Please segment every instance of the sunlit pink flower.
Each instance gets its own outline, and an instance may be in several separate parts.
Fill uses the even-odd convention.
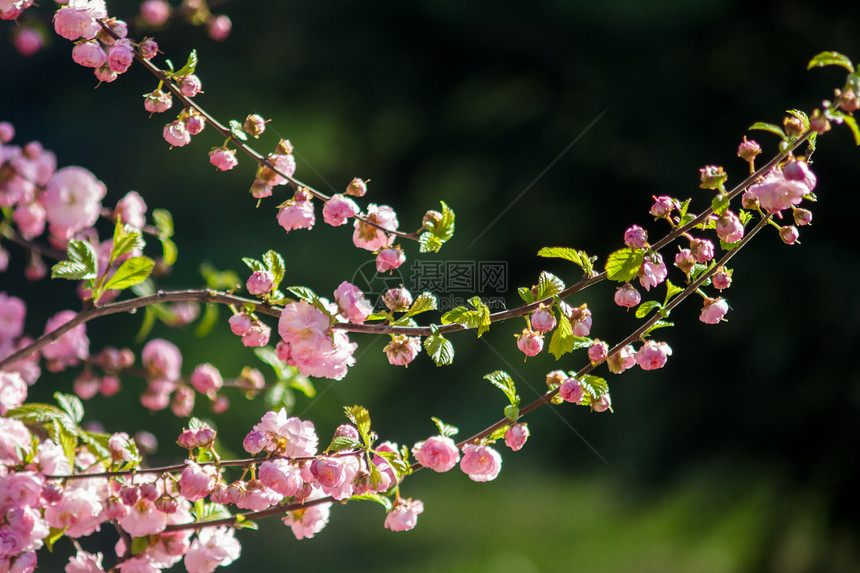
[[[390,364],[398,366],[406,366],[416,358],[421,349],[421,341],[419,337],[411,337],[403,335],[395,335],[389,343],[383,349]]]
[[[69,239],[79,230],[92,226],[98,218],[101,208],[101,201],[106,193],[106,186],[85,168],[70,166],[56,171],[51,178],[45,190],[38,198],[46,209],[46,216],[52,234],[62,239]]]
[[[75,555],[69,558],[69,562],[64,568],[65,573],[103,573],[104,571],[102,564],[103,555],[100,553],[92,554],[79,549]]]
[[[723,320],[723,318],[728,311],[728,305],[725,299],[721,297],[716,299],[709,299],[704,305],[700,315],[699,320],[707,324],[717,324]]]
[[[417,523],[418,515],[422,513],[424,509],[423,503],[419,500],[405,499],[401,499],[386,516],[384,527],[393,531],[407,531],[413,529]]]
[[[328,522],[330,513],[330,503],[325,503],[289,512],[282,519],[284,524],[290,526],[297,540],[313,538],[315,534],[322,530]]]
[[[192,543],[184,559],[184,564],[188,573],[211,573],[218,567],[227,566],[240,556],[241,548],[239,541],[235,539],[235,530],[224,526],[210,527],[201,529]]]
[[[661,368],[666,364],[668,356],[672,354],[672,350],[666,342],[657,342],[649,340],[636,352],[635,359],[637,364],[644,370],[652,370]]]
[[[14,296],[9,296],[4,292],[0,292],[0,341],[18,338],[23,333],[25,314],[26,316],[26,306],[22,299]]]
[[[393,242],[394,236],[386,233],[383,229],[396,230],[399,224],[395,212],[391,207],[384,205],[378,206],[372,203],[367,206],[366,220],[379,225],[382,229],[359,220],[355,220],[355,230],[353,236],[353,241],[356,246],[371,251],[375,251],[388,246]]]
[[[521,424],[514,424],[509,427],[505,434],[504,440],[506,445],[514,451],[519,451],[524,445],[530,433],[526,424]]]
[[[76,365],[79,360],[86,360],[89,356],[89,340],[86,335],[85,324],[82,323],[76,326],[42,349],[42,356],[50,362],[49,367],[53,371]],[[73,319],[78,314],[73,311],[67,310],[58,313],[48,320],[45,329],[46,334],[55,330]]]
[[[416,443],[413,448],[413,453],[420,464],[429,468],[437,472],[445,472],[450,470],[456,465],[460,458],[460,453],[451,437],[437,436],[433,436],[424,441]]]
[[[499,453],[488,446],[481,445],[467,444],[463,449],[463,455],[460,461],[460,468],[465,473],[474,481],[479,482],[491,481],[497,477],[500,471],[502,463],[502,459]]]
[[[177,346],[167,340],[161,339],[152,339],[144,347],[141,354],[142,363],[150,376],[162,378],[169,380],[178,380],[180,377],[182,361],[182,356]]]
[[[360,210],[357,204],[351,199],[340,194],[334,194],[325,204],[323,208],[323,217],[325,222],[332,226],[339,226],[345,224],[348,218],[354,217]]]

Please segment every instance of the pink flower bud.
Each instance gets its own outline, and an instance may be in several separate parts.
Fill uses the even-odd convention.
[[[722,167],[710,165],[700,169],[700,188],[715,190],[721,188],[727,179],[727,175]]]
[[[648,213],[657,218],[665,218],[669,217],[676,206],[676,200],[667,196],[661,196],[659,197],[654,197],[654,203]]]
[[[176,443],[181,447],[190,450],[199,447],[196,439],[196,431],[187,428],[182,431],[177,439]]]
[[[243,313],[239,314],[235,314],[228,320],[232,333],[238,336],[243,336],[250,330],[252,323],[251,317]]]
[[[694,257],[690,249],[681,249],[676,255],[674,265],[686,274],[689,274],[696,262]]]
[[[632,345],[628,345],[607,358],[607,365],[610,371],[615,374],[619,374],[632,367],[636,364],[635,357],[635,350]]]
[[[190,377],[190,382],[195,389],[202,394],[212,395],[223,387],[223,379],[218,369],[209,363],[204,363],[195,368]]]
[[[383,303],[393,312],[402,312],[407,310],[412,305],[413,301],[411,294],[404,288],[400,287],[400,288],[389,289],[383,296]]]
[[[42,35],[38,30],[29,27],[21,28],[18,33],[13,36],[13,44],[16,50],[23,56],[28,57],[34,55],[40,51],[44,44],[44,39]]]
[[[742,142],[739,146],[737,154],[738,156],[748,162],[753,162],[756,156],[763,152],[760,146],[755,140],[747,140],[745,135]]]
[[[345,437],[350,438],[356,440],[360,440],[360,435],[356,427],[350,424],[342,424],[338,426],[334,434],[334,437]]]
[[[185,118],[185,126],[188,134],[192,136],[196,135],[202,132],[205,127],[205,120],[201,115],[194,113]]]
[[[214,41],[225,41],[229,36],[232,29],[232,23],[229,17],[225,15],[218,15],[210,20],[208,24],[207,31],[210,38]]]
[[[551,331],[557,326],[557,321],[552,311],[542,304],[531,316],[530,321],[532,327],[536,330],[542,333],[546,333]]]
[[[95,69],[94,74],[99,81],[106,83],[110,83],[116,80],[119,74],[110,69],[109,65],[104,65]]]
[[[608,352],[608,346],[606,342],[598,340],[594,340],[587,352],[589,359],[593,364],[597,364],[606,360]]]
[[[528,357],[533,357],[542,351],[544,343],[544,337],[540,332],[526,328],[517,337],[517,347]]]
[[[398,366],[406,366],[416,358],[421,349],[421,341],[419,337],[412,337],[401,335],[395,335],[389,343],[383,348],[390,364]]]
[[[107,55],[98,41],[86,41],[75,45],[72,51],[72,57],[75,62],[85,67],[94,68],[98,68],[104,65],[107,61]]]
[[[424,508],[423,503],[419,500],[405,499],[401,499],[399,503],[393,507],[386,516],[384,527],[393,531],[407,531],[413,529],[417,523],[417,516],[422,513]]]
[[[714,274],[712,278],[713,286],[719,290],[723,290],[727,288],[731,285],[731,272],[725,269],[721,269]]]
[[[227,411],[230,406],[230,402],[228,398],[219,394],[212,402],[211,407],[213,414],[221,414]]]
[[[174,498],[164,495],[155,500],[154,505],[157,510],[163,513],[168,514],[175,513],[178,509],[178,502]]]
[[[402,265],[406,259],[405,254],[399,246],[386,248],[379,251],[377,255],[376,262],[377,271],[381,273],[396,269]]]
[[[14,125],[9,122],[4,121],[0,123],[0,143],[6,144],[11,142],[14,139],[15,133]]]
[[[700,315],[699,320],[707,324],[717,324],[722,321],[728,310],[728,306],[726,300],[720,297],[721,298],[707,300],[704,305]]]
[[[171,146],[180,147],[187,145],[190,141],[191,135],[186,128],[185,121],[177,120],[166,125],[163,131],[163,137]]]
[[[595,401],[591,405],[592,411],[597,412],[603,412],[607,410],[611,410],[611,398],[609,393],[604,393]]]
[[[257,138],[265,132],[266,124],[266,120],[258,114],[249,114],[246,118],[242,126],[244,131],[253,137]]]
[[[266,448],[268,442],[266,436],[261,432],[255,430],[248,433],[243,441],[243,447],[250,455],[256,455]]]
[[[193,97],[199,93],[201,93],[202,88],[202,84],[197,75],[191,74],[178,79],[178,85],[180,92],[185,96],[189,98]]]
[[[257,296],[263,295],[267,293],[272,289],[274,282],[274,274],[270,271],[267,270],[263,271],[254,271],[246,282],[246,287],[250,294]]]
[[[252,324],[251,328],[242,336],[242,342],[245,347],[260,347],[265,346],[268,342],[270,337],[271,329],[267,326],[259,322]]]
[[[354,178],[348,186],[346,190],[346,194],[351,196],[362,197],[366,194],[367,190],[367,186],[366,182],[359,178]]]
[[[195,394],[192,388],[185,385],[179,385],[176,389],[171,401],[171,411],[178,417],[187,417],[191,415],[195,400]]]
[[[508,428],[505,434],[505,444],[514,451],[519,451],[524,445],[530,433],[526,424],[514,424]]]
[[[624,234],[624,241],[627,246],[635,249],[644,248],[647,244],[647,232],[641,227],[637,225],[633,225],[626,230]]]
[[[168,92],[158,89],[144,96],[145,99],[144,106],[146,110],[152,113],[161,113],[171,108],[173,104],[172,99],[172,95]]]
[[[134,61],[134,52],[129,40],[123,39],[116,41],[112,47],[108,50],[108,65],[113,72],[120,74],[126,72]]]
[[[726,243],[734,243],[741,240],[744,235],[744,227],[737,215],[728,210],[716,221],[716,231],[719,238]]]
[[[148,26],[155,27],[160,27],[170,18],[171,8],[169,4],[163,0],[145,0],[140,6],[140,14],[141,18]]]
[[[796,226],[803,226],[811,224],[812,218],[812,212],[806,209],[800,208],[795,209],[793,215]]]
[[[151,501],[155,501],[159,497],[159,493],[158,488],[156,484],[152,482],[148,482],[141,485],[139,489],[139,493],[141,498]]]
[[[657,342],[649,340],[636,352],[635,359],[637,364],[644,370],[653,370],[661,368],[666,364],[668,356],[672,354],[672,350],[666,342]]]
[[[357,324],[362,324],[373,311],[373,307],[359,288],[344,280],[338,287],[334,293],[335,300],[340,310],[340,314],[352,323]]]
[[[89,371],[84,371],[74,380],[73,389],[76,395],[83,400],[88,400],[92,398],[99,392],[100,380]]]
[[[641,301],[641,294],[629,282],[616,290],[614,297],[615,303],[619,306],[627,308],[631,308],[637,306]]]
[[[780,228],[779,233],[779,237],[785,244],[790,245],[794,244],[798,241],[799,233],[798,228],[792,225],[790,226],[785,226]]]
[[[325,204],[323,208],[323,217],[325,222],[332,226],[339,226],[345,224],[348,218],[354,217],[360,210],[357,204],[352,200],[340,194],[334,194]]]
[[[704,239],[694,239],[690,241],[690,248],[693,256],[697,263],[703,264],[709,262],[714,256],[714,245],[710,240]]]
[[[140,488],[132,485],[130,486],[127,485],[122,487],[119,492],[119,497],[122,502],[126,505],[130,506],[135,504],[140,497]]]
[[[152,38],[148,38],[139,43],[138,48],[139,52],[145,60],[149,60],[156,56],[158,52],[158,44]]]

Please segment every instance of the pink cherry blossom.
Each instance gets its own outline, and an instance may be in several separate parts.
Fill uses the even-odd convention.
[[[122,222],[137,230],[142,229],[146,223],[145,216],[147,209],[144,199],[135,191],[129,191],[123,198],[118,201],[114,213],[115,217],[120,217]]]
[[[395,246],[380,250],[377,255],[376,262],[377,271],[381,273],[399,268],[406,260],[406,256],[399,246]]]
[[[154,27],[158,27],[164,24],[170,16],[171,8],[169,4],[163,0],[145,0],[140,6],[140,16],[147,25]]]
[[[330,514],[330,503],[315,505],[306,508],[288,512],[286,516],[282,518],[284,524],[290,526],[297,540],[308,538],[313,538],[315,534],[321,531],[328,522]]]
[[[252,321],[250,317],[243,313],[233,315],[229,318],[228,322],[233,333],[239,336],[246,334],[251,327]]]
[[[450,437],[438,436],[433,436],[424,441],[416,443],[413,448],[413,453],[420,464],[429,468],[437,472],[445,472],[450,470],[456,465],[460,458],[460,453],[454,441]]]
[[[223,379],[218,369],[209,363],[199,365],[195,368],[190,377],[190,382],[195,389],[202,394],[212,395],[223,387]]]
[[[95,20],[107,17],[104,0],[70,0],[66,6],[61,7],[55,15],[53,20],[55,31],[67,40],[74,41],[80,38],[89,39],[94,38],[101,28]]]
[[[217,148],[209,152],[210,163],[221,171],[231,170],[238,165],[238,161],[236,158],[236,151],[231,149]]]
[[[22,299],[14,296],[9,296],[4,292],[0,292],[0,341],[11,340],[19,337],[23,332],[25,316],[26,316],[26,306]]]
[[[526,424],[521,424],[514,424],[509,427],[505,434],[504,440],[506,445],[514,451],[519,451],[525,444],[530,433]]]
[[[386,233],[383,229],[396,230],[399,224],[394,210],[386,205],[378,205],[371,203],[367,208],[366,220],[383,228],[382,229],[359,220],[354,221],[355,230],[353,236],[353,241],[356,247],[372,251],[376,251],[392,244],[395,237]]]
[[[413,529],[417,523],[418,515],[422,513],[424,509],[423,503],[419,500],[405,499],[401,499],[386,516],[384,527],[393,531],[407,531]]]
[[[559,395],[564,401],[572,403],[580,404],[584,395],[584,389],[578,379],[574,378],[566,378],[559,387]]]
[[[491,481],[497,477],[501,469],[502,461],[500,454],[489,446],[481,445],[467,444],[463,449],[463,455],[460,461],[460,468],[465,473],[474,481],[479,482]]]
[[[654,203],[650,209],[649,213],[656,218],[666,218],[670,216],[672,212],[677,206],[677,201],[671,197],[665,196],[661,196],[659,197],[654,197]]]
[[[232,29],[232,23],[229,17],[223,14],[214,17],[208,22],[207,31],[210,38],[214,41],[225,41],[229,36]]]
[[[549,332],[555,328],[557,324],[556,318],[551,310],[542,305],[531,315],[530,320],[531,326],[540,333],[545,333]]]
[[[633,346],[628,344],[620,350],[607,358],[607,365],[612,373],[619,374],[632,367],[636,364],[635,356],[636,352]]]
[[[107,55],[99,42],[94,41],[87,41],[76,44],[72,51],[73,60],[80,65],[85,67],[96,68],[103,66],[107,61]]]
[[[138,50],[140,54],[145,60],[149,60],[156,56],[159,51],[157,42],[150,38],[145,38],[138,46]]]
[[[164,126],[163,133],[163,137],[167,143],[174,147],[182,147],[190,143],[191,135],[186,127],[186,122],[181,120],[176,120]]]
[[[522,332],[517,338],[517,347],[528,357],[532,357],[538,354],[543,350],[544,340],[543,334],[537,331],[526,328]]]
[[[178,380],[180,377],[182,361],[182,356],[177,346],[170,342],[163,339],[152,339],[144,347],[141,354],[141,359],[144,367],[151,376],[155,377],[164,378],[168,380]]]
[[[56,171],[49,181],[46,190],[38,197],[46,210],[46,217],[53,234],[63,239],[71,238],[77,231],[92,226],[98,218],[101,208],[101,201],[106,193],[106,186],[85,168],[70,166]]]
[[[777,213],[792,206],[800,203],[805,195],[811,192],[808,182],[814,184],[814,180],[787,180],[782,170],[775,169],[760,183],[748,188],[745,195],[750,198],[757,199],[762,208],[769,213]]]
[[[611,410],[611,398],[609,393],[603,393],[597,400],[592,402],[591,407],[594,412],[603,412],[607,410]]]
[[[254,322],[246,333],[242,337],[242,342],[245,347],[261,347],[268,344],[271,332],[271,327],[259,322]]]
[[[635,359],[637,364],[644,370],[653,370],[661,368],[666,364],[668,356],[672,354],[672,350],[667,343],[649,340],[636,352]]]
[[[635,249],[644,248],[647,244],[647,231],[638,225],[633,225],[627,229],[624,234],[624,241],[627,246]]]
[[[700,315],[699,320],[707,324],[717,324],[723,320],[723,318],[728,311],[728,305],[725,299],[721,298],[709,299],[704,305]]]
[[[689,274],[696,262],[691,250],[689,249],[682,249],[675,255],[674,265],[686,274]]]
[[[24,424],[18,420],[0,417],[0,464],[11,465],[15,465],[21,462],[21,453],[29,451],[31,444],[32,435]]]
[[[130,67],[134,60],[134,50],[129,40],[125,39],[120,39],[115,42],[107,52],[108,65],[112,72],[119,74],[125,73]]]
[[[325,222],[332,226],[339,226],[345,224],[348,218],[354,217],[360,210],[358,206],[353,200],[339,193],[333,195],[325,204],[323,208],[323,217]]]
[[[714,256],[714,245],[710,240],[704,239],[693,239],[690,243],[690,249],[694,258],[697,263],[704,264],[710,261]]]
[[[79,361],[89,358],[89,340],[86,335],[85,323],[76,326],[42,349],[42,356],[49,361],[48,367],[53,371],[58,371],[70,366],[76,366]],[[45,327],[45,334],[52,332],[73,319],[78,314],[73,311],[67,310],[58,313],[48,320]]]
[[[421,341],[419,337],[411,337],[403,335],[394,335],[389,343],[383,349],[387,357],[390,364],[397,366],[406,366],[414,360],[420,352],[421,348]]]
[[[660,253],[653,253],[646,256],[639,273],[639,279],[642,287],[649,291],[651,287],[657,286],[667,279],[668,271]]]
[[[254,271],[246,282],[246,287],[249,293],[256,296],[260,296],[266,294],[272,289],[274,282],[274,275],[271,271],[265,270]]]
[[[716,231],[719,238],[726,243],[734,243],[742,239],[745,231],[743,225],[737,215],[730,211],[726,211],[716,222]]]
[[[215,486],[217,474],[217,470],[212,466],[201,466],[191,461],[187,461],[186,466],[181,475],[179,480],[180,494],[191,503],[205,498]]]
[[[304,456],[312,456],[316,454],[318,443],[318,439],[312,422],[302,420],[296,417],[289,417],[285,409],[281,408],[278,412],[270,411],[262,417],[260,422],[253,427],[254,431],[260,433],[265,439],[265,449],[270,452],[274,452],[287,457]],[[256,443],[258,438],[255,437],[254,442]]]
[[[365,298],[361,290],[345,280],[339,285],[334,294],[335,301],[340,309],[341,314],[348,320],[355,324],[360,324],[364,322],[369,315],[373,313],[373,308],[369,301]]]
[[[627,308],[631,308],[637,306],[641,301],[641,295],[629,282],[616,290],[614,297],[614,300],[617,305]]]
[[[267,487],[284,497],[290,497],[294,496],[303,483],[299,468],[291,464],[288,460],[278,458],[272,460],[263,462],[260,466],[258,474],[261,482]]]
[[[606,342],[599,340],[594,340],[589,348],[587,352],[590,361],[595,364],[599,363],[607,359],[608,345]]]
[[[311,229],[315,223],[314,209],[312,200],[307,200],[290,200],[287,205],[281,208],[277,218],[279,224],[287,231],[298,229]]]
[[[32,56],[39,52],[44,45],[45,40],[41,32],[35,28],[27,27],[23,27],[18,33],[13,36],[13,43],[17,51],[22,55],[26,57]]]
[[[412,294],[406,289],[401,287],[387,290],[383,297],[384,304],[393,312],[403,312],[409,309],[413,302]]]
[[[69,563],[65,566],[64,573],[103,573],[104,571],[102,564],[103,554],[99,553],[94,554],[78,549],[77,553],[69,559]]]
[[[712,280],[714,287],[721,291],[730,287],[732,281],[730,272],[725,270],[720,270],[713,275]]]
[[[239,557],[241,552],[241,545],[235,538],[235,530],[224,526],[217,527],[207,527],[200,530],[197,535],[184,558],[184,564],[188,573],[212,573],[216,568],[229,565]]]
[[[138,501],[129,507],[129,512],[125,517],[120,519],[119,523],[123,530],[124,530],[134,537],[139,537],[159,533],[163,531],[167,525],[167,514],[157,510],[153,501],[142,496]]]
[[[88,485],[66,488],[60,501],[47,507],[44,516],[47,523],[52,527],[60,529],[66,528],[65,534],[70,537],[75,538],[88,535],[94,532],[107,517],[103,511],[104,507],[100,494]]]
[[[193,97],[202,91],[202,84],[198,76],[194,74],[190,74],[179,78],[178,83],[180,91],[183,95],[189,98]]]
[[[144,95],[144,108],[151,113],[162,113],[170,109],[173,105],[172,94],[168,91],[158,89],[150,93]]]

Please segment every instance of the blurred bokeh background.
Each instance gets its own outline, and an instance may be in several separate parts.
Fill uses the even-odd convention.
[[[807,61],[818,52],[834,49],[860,60],[860,4],[803,1],[677,0],[588,2],[561,0],[524,2],[236,0],[213,9],[232,18],[233,34],[221,44],[208,40],[204,30],[176,21],[156,36],[165,55],[181,66],[190,48],[197,48],[205,93],[196,100],[222,121],[255,112],[273,120],[257,147],[268,152],[281,135],[296,145],[299,178],[325,192],[340,192],[354,176],[372,179],[367,201],[394,205],[403,229],[418,228],[423,213],[443,200],[457,212],[456,237],[437,255],[422,255],[410,244],[402,276],[410,282],[416,262],[504,262],[508,272],[505,293],[481,293],[517,306],[516,287],[532,285],[543,268],[575,283],[576,268],[534,256],[542,245],[572,246],[604,258],[620,245],[624,228],[637,222],[657,237],[664,230],[646,214],[653,194],[693,197],[693,211],[710,199],[698,186],[698,167],[720,163],[736,183],[747,167],[734,153],[753,122],[781,123],[783,110],[813,108],[844,80],[839,68],[805,71]],[[415,475],[402,492],[425,502],[416,530],[397,534],[384,530],[381,507],[356,503],[334,508],[330,525],[313,539],[299,542],[275,519],[261,523],[261,532],[240,532],[244,555],[227,571],[673,572],[815,572],[860,570],[858,500],[860,408],[858,253],[858,150],[844,127],[822,139],[813,163],[820,182],[812,227],[801,228],[800,245],[785,247],[773,231],[764,233],[737,260],[727,323],[714,327],[697,322],[698,303],[691,301],[673,314],[677,327],[657,332],[676,350],[663,370],[610,377],[615,414],[592,414],[578,407],[543,408],[527,418],[533,436],[519,455],[504,449],[503,473],[490,484],[474,484],[462,473]],[[222,142],[210,128],[185,148],[169,150],[160,133],[169,117],[148,118],[140,99],[157,84],[139,65],[113,84],[98,86],[91,72],[72,63],[69,43],[54,36],[45,50],[26,59],[0,41],[0,120],[14,121],[20,142],[36,139],[56,151],[60,165],[83,164],[107,184],[110,204],[132,189],[175,216],[181,259],[162,288],[200,287],[199,263],[246,273],[240,259],[274,249],[286,256],[289,284],[304,284],[326,296],[373,258],[352,246],[350,229],[325,227],[286,234],[275,224],[275,199],[256,205],[247,192],[255,169],[246,159],[233,172],[215,173],[205,153]],[[316,399],[298,397],[293,413],[313,420],[324,442],[342,420],[342,405],[364,404],[383,438],[410,445],[434,432],[433,415],[472,434],[500,417],[505,398],[481,376],[501,368],[511,373],[525,402],[542,393],[546,371],[581,367],[584,355],[568,355],[559,363],[545,353],[524,363],[513,338],[521,322],[499,324],[479,341],[470,333],[457,334],[455,363],[439,369],[424,355],[406,369],[388,367],[379,338],[355,335],[360,359],[343,382],[318,381]],[[172,442],[184,422],[167,413],[149,414],[137,403],[142,381],[128,378],[119,396],[87,402],[88,415],[112,431],[150,428],[160,437],[159,461],[181,455]],[[208,339],[196,339],[192,327],[154,331],[181,346],[186,370],[210,361],[231,377],[247,364],[264,368],[227,330],[224,316]],[[11,246],[12,269],[0,277],[1,290],[29,298],[28,331],[40,332],[48,315],[77,305],[71,284],[20,282],[23,254]],[[635,327],[634,317],[611,304],[612,286],[600,284],[577,298],[594,310],[594,336],[615,341]],[[217,423],[226,449],[238,452],[242,437],[266,409],[235,394],[228,414],[213,417],[203,403],[194,412]],[[108,344],[141,349],[134,339],[141,317],[125,315],[89,325],[94,350]],[[31,390],[37,400],[71,388],[72,374],[44,379]],[[108,0],[111,14],[133,21],[137,3]],[[56,562],[43,555],[44,570],[59,570],[71,545],[63,541]],[[757,131],[767,155],[775,150],[776,137]],[[14,26],[3,21],[0,37]]]

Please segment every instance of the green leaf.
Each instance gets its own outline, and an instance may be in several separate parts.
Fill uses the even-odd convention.
[[[386,510],[386,512],[391,511],[393,507],[393,505],[390,499],[377,493],[365,493],[360,495],[355,495],[350,498],[350,500],[367,501],[372,501],[378,503],[383,506]]]
[[[144,281],[150,274],[155,264],[154,260],[144,256],[130,258],[123,262],[104,286],[105,290],[113,289],[118,290],[124,289]]]
[[[727,195],[720,193],[713,198],[712,203],[712,209],[715,214],[719,216],[723,215],[728,208],[730,203]]]
[[[287,379],[282,379],[271,385],[264,395],[264,403],[267,410],[277,411],[283,408],[290,413],[295,405],[295,395],[289,387]],[[248,391],[245,396],[253,396],[253,392]]]
[[[423,253],[432,252],[438,252],[445,243],[429,231],[424,231],[419,237],[419,252]]]
[[[298,372],[298,369],[294,367],[290,367],[293,371],[293,375],[288,380],[289,386],[303,393],[307,398],[314,398],[316,395],[316,389],[308,378]]]
[[[437,309],[437,299],[431,292],[422,292],[415,300],[406,313],[406,316],[410,317],[426,311]]]
[[[242,514],[236,514],[232,527],[239,529],[246,528],[244,529],[258,530],[259,526],[256,522],[248,519]]]
[[[517,407],[520,401],[520,397],[516,393],[515,385],[510,375],[503,371],[495,371],[484,376],[484,378],[503,391],[507,397],[511,405]]]
[[[424,341],[424,347],[428,355],[435,362],[437,366],[449,365],[453,362],[454,354],[454,348],[451,342],[445,338],[440,334],[436,333],[428,337]]]
[[[195,330],[195,336],[200,337],[207,336],[213,329],[218,322],[219,310],[218,305],[211,303],[205,305],[203,314]]]
[[[27,425],[38,424],[51,421],[61,416],[69,416],[59,408],[50,404],[38,403],[30,403],[8,410],[4,417],[16,419]]]
[[[274,276],[273,290],[277,289],[285,275],[285,263],[283,258],[280,254],[273,250],[268,250],[263,256],[263,261],[268,269]]]
[[[239,140],[244,142],[248,140],[248,134],[243,130],[242,123],[236,120],[230,120],[228,124],[231,132],[234,137]]]
[[[490,314],[490,310],[478,296],[470,298],[468,302],[473,306],[474,310],[469,310],[463,306],[457,307],[449,311],[442,316],[440,320],[442,324],[451,324],[456,323],[470,329],[476,328],[478,337],[488,330],[491,323]]]
[[[231,517],[231,513],[229,511],[224,505],[216,503],[210,503],[206,504],[201,500],[196,502],[193,511],[197,522],[198,521],[207,521],[227,518]]]
[[[336,436],[332,441],[326,451],[332,452],[336,452],[348,449],[362,449],[362,444],[358,440],[345,436]]]
[[[667,280],[666,283],[667,292],[666,297],[664,301],[663,306],[667,305],[672,298],[679,293],[683,292],[684,288],[677,286],[673,284]]]
[[[43,540],[50,553],[53,551],[53,547],[56,542],[63,537],[66,528],[57,529],[59,528],[50,527],[48,536]]]
[[[160,236],[160,240],[162,247],[162,258],[165,265],[170,266],[174,265],[178,257],[178,248],[174,242],[169,238],[165,236]]]
[[[564,290],[565,286],[564,282],[556,276],[543,270],[540,275],[535,296],[535,300],[541,300],[553,297],[559,294]]]
[[[592,261],[585,251],[578,250],[566,247],[543,247],[537,252],[538,256],[549,258],[559,258],[567,260],[581,267],[585,274],[589,276],[593,275],[593,266]]]
[[[818,54],[811,59],[808,65],[808,70],[814,67],[820,67],[832,65],[840,66],[846,69],[851,73],[854,73],[854,66],[848,57],[840,53],[833,51],[826,51]]]
[[[145,242],[142,237],[141,233],[129,226],[123,224],[119,216],[115,226],[112,249],[110,256],[110,262],[111,264],[120,257],[133,251],[143,249]]]
[[[147,306],[144,310],[144,315],[139,329],[134,339],[138,342],[142,342],[147,338],[154,327],[157,319],[155,311],[152,306]]]
[[[179,77],[190,75],[195,73],[196,67],[198,63],[198,58],[196,50],[192,50],[184,66],[179,70],[171,74],[172,76]]]
[[[637,309],[635,314],[636,318],[643,318],[647,316],[652,310],[662,308],[662,304],[656,301],[646,301],[641,303]]]
[[[153,210],[152,215],[155,226],[161,236],[172,237],[174,233],[174,227],[172,215],[168,210],[159,208]]]
[[[208,288],[219,290],[224,290],[232,288],[242,282],[239,277],[233,270],[220,271],[216,269],[211,265],[207,263],[203,263],[200,267],[200,272],[206,283]]]
[[[574,348],[574,337],[572,327],[568,318],[560,312],[559,321],[550,341],[549,348],[549,352],[558,360],[565,354],[571,352]]]
[[[591,375],[585,375],[579,380],[585,392],[585,395],[582,404],[586,405],[590,405],[596,402],[605,394],[609,391],[608,385],[605,379]]]
[[[655,330],[662,328],[674,326],[674,323],[662,320],[659,320],[641,335],[643,339],[648,336]]]
[[[751,126],[747,129],[754,130],[761,130],[770,132],[779,136],[781,139],[786,140],[787,136],[784,132],[782,128],[776,125],[768,123],[762,122],[756,122]]]
[[[848,114],[844,114],[843,119],[844,123],[848,126],[852,133],[854,137],[856,145],[860,146],[860,129],[858,129],[858,124],[856,120],[852,115]]]
[[[644,251],[640,249],[633,249],[628,247],[614,252],[608,257],[605,269],[609,280],[620,282],[628,282],[637,276],[641,268],[644,261]]]
[[[521,298],[526,304],[530,304],[534,302],[534,296],[530,288],[523,287],[518,287],[518,293]]]
[[[436,425],[439,430],[440,435],[444,437],[452,437],[459,433],[459,429],[457,427],[445,423],[440,419],[436,417],[431,417],[431,419]]]
[[[350,407],[344,407],[344,409],[346,416],[355,426],[358,430],[365,445],[370,446],[370,434],[371,422],[368,410],[362,406],[356,405]]]
[[[68,261],[64,261],[59,263],[52,268],[52,278],[64,278],[72,280],[92,280],[96,278],[98,273],[98,267],[97,256],[94,248],[89,242],[72,239],[67,246],[67,251]]]
[[[109,456],[108,444],[111,434],[100,432],[96,432],[80,431],[78,434],[79,439],[85,444],[87,445],[91,452],[99,458],[105,458]]]
[[[248,257],[243,257],[242,260],[251,270],[253,272],[263,271],[267,270],[265,265],[261,262],[255,259]]]
[[[81,400],[74,395],[57,392],[53,395],[62,410],[68,414],[68,415],[75,424],[80,424],[83,418],[84,410]]]
[[[292,286],[285,289],[298,298],[312,305],[322,312],[327,316],[331,316],[329,311],[325,306],[317,295],[309,288],[302,286]]]

